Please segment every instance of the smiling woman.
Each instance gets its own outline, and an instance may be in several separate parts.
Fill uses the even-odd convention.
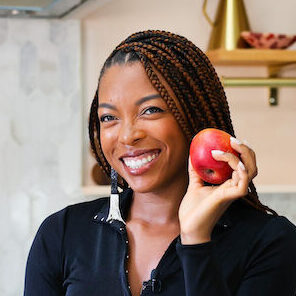
[[[27,263],[25,295],[87,295],[118,296],[153,295],[157,293],[161,295],[257,296],[294,296],[296,292],[296,227],[288,220],[260,202],[252,180],[257,175],[256,156],[252,149],[235,138],[225,93],[214,69],[205,55],[193,44],[184,37],[166,31],[146,31],[133,34],[116,47],[103,66],[90,113],[89,132],[92,149],[99,165],[111,179],[111,196],[70,206],[50,216],[42,223],[33,243]],[[189,145],[196,132],[209,127],[223,130],[233,136],[231,145],[239,156],[223,151],[212,155],[216,160],[227,162],[233,170],[231,178],[219,186],[210,186],[202,181],[193,169],[189,160]],[[123,191],[118,195],[117,182]]]

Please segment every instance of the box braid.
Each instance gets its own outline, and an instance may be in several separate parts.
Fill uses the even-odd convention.
[[[205,128],[211,127],[223,130],[235,137],[230,114],[229,107],[223,87],[214,68],[205,54],[190,41],[183,37],[169,32],[157,30],[149,30],[132,34],[117,46],[104,63],[99,77],[98,86],[91,106],[89,124],[89,135],[92,149],[98,163],[105,173],[110,176],[111,169],[102,151],[100,142],[99,127],[99,121],[97,113],[98,107],[98,90],[101,79],[107,69],[116,64],[121,65],[136,62],[141,62],[152,84],[164,100],[182,129],[189,143],[197,132]],[[253,181],[249,185],[249,192],[242,200],[259,210],[277,215],[275,211],[264,205],[260,202]],[[178,106],[167,90],[160,81],[156,72],[160,73],[173,91],[178,100]],[[120,187],[124,189],[128,187],[127,182],[121,177],[118,182]]]

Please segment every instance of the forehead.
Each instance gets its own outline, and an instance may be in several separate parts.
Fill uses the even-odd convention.
[[[100,103],[105,102],[111,103],[114,102],[124,102],[134,100],[152,94],[161,92],[154,87],[149,78],[143,66],[140,62],[134,62],[120,65],[116,64],[107,69],[101,78],[98,93]],[[186,120],[185,114],[177,97],[168,83],[156,68],[152,64],[151,66],[168,95],[172,100],[179,111],[182,117]]]
[[[147,75],[144,68],[140,62],[135,62],[133,63],[120,65],[116,64],[107,69],[101,78],[99,88],[99,96],[100,100],[122,97],[127,96],[141,96],[147,93],[153,93],[157,92]]]

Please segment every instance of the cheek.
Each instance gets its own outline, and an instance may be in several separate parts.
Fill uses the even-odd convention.
[[[112,147],[114,147],[114,133],[113,133],[110,131],[109,130],[107,131],[103,129],[101,129],[100,132],[100,139],[102,150],[108,162],[110,163],[110,156],[109,158],[111,151],[112,153]]]
[[[164,126],[163,124],[163,129],[158,129],[158,133],[160,136],[168,146],[171,151],[171,153],[175,155],[183,158],[184,157],[186,158],[189,152],[189,145],[187,140],[184,134],[179,126],[175,121],[170,121],[172,122],[167,122]]]

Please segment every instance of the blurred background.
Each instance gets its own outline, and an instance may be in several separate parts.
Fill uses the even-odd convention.
[[[93,199],[108,194],[109,188],[101,179],[89,149],[87,128],[89,107],[95,91],[100,68],[112,49],[131,33],[148,29],[159,29],[166,30],[185,36],[207,53],[212,29],[203,12],[204,0],[84,0],[0,1],[0,6],[0,199],[0,296],[22,295],[26,260],[34,236],[41,222],[50,214],[70,204]],[[283,86],[277,89],[277,105],[272,101],[269,87],[232,87],[225,88],[229,103],[237,138],[247,141],[256,152],[259,172],[254,182],[257,187],[261,201],[296,223],[296,87]],[[223,57],[211,59],[220,77],[269,77],[275,73],[271,71],[272,60],[262,64],[261,60],[274,58],[278,77],[296,77],[296,48],[295,44],[282,52],[266,50],[255,57],[246,55],[234,63],[237,51],[230,52],[229,62],[223,62]],[[245,8],[252,31],[291,34],[296,34],[295,23],[296,0],[244,0]],[[206,9],[210,18],[214,19],[220,0],[209,0]]]

